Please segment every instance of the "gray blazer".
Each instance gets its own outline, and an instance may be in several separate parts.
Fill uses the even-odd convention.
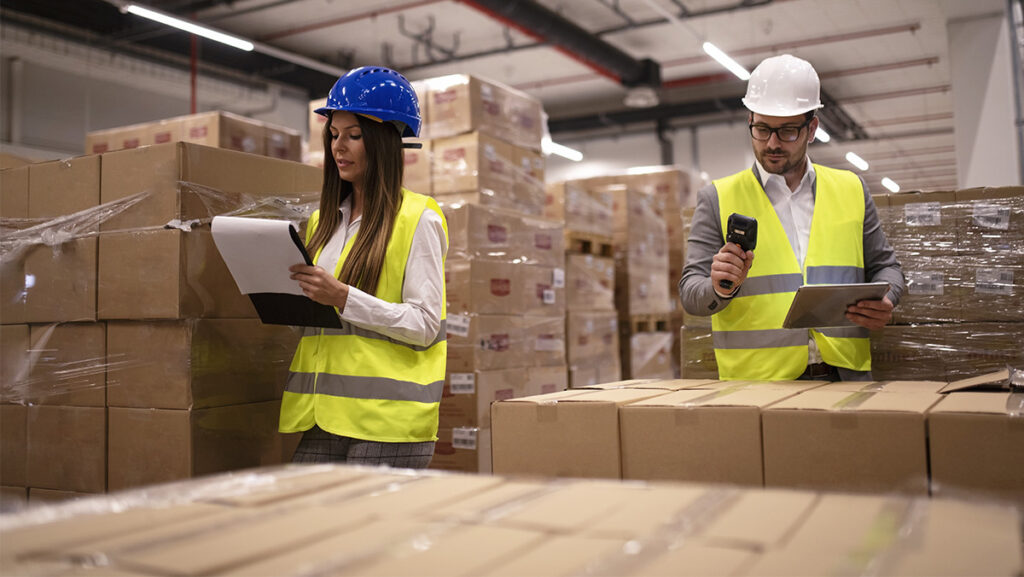
[[[687,246],[686,261],[678,287],[682,306],[687,313],[697,316],[710,316],[727,308],[732,297],[742,293],[742,286],[729,298],[719,297],[712,287],[710,276],[713,256],[724,246],[717,190],[713,182],[699,191]],[[881,227],[876,207],[865,183],[861,178],[865,201],[863,248],[866,282],[885,281],[891,286],[887,296],[894,305],[898,304],[904,290],[905,283],[900,264]],[[871,380],[871,372],[862,372],[839,368],[840,376],[845,380]],[[757,169],[752,167],[755,178],[761,183]],[[817,179],[811,193],[816,194]]]

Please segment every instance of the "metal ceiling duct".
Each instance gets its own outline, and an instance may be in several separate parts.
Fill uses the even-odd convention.
[[[627,87],[647,86],[655,89],[661,85],[661,66],[650,58],[637,60],[617,47],[603,40],[544,6],[532,0],[463,0],[464,3],[542,42],[546,42],[601,74],[614,80]]]

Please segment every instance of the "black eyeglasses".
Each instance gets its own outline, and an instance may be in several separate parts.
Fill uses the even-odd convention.
[[[772,133],[776,134],[781,142],[793,142],[797,140],[804,127],[808,126],[813,117],[798,126],[785,126],[773,128],[764,124],[749,124],[750,135],[756,140],[761,141],[766,141],[770,140]]]

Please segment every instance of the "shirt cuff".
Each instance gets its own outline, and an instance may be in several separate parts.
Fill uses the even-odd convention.
[[[364,323],[370,322],[372,318],[372,311],[374,306],[373,299],[369,294],[349,284],[348,293],[344,311],[339,313],[339,317],[346,322]]]

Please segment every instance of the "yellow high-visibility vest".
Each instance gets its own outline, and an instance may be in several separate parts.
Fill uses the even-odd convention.
[[[427,346],[414,346],[344,322],[343,330],[306,327],[294,356],[282,401],[279,429],[282,433],[308,431],[314,425],[336,435],[381,442],[414,442],[435,441],[446,366],[446,300],[443,292],[441,326],[437,338]],[[414,234],[424,210],[431,210],[441,216],[446,238],[448,234],[446,222],[437,203],[431,198],[402,189],[403,199],[391,236],[375,297],[394,303],[401,302],[406,267]],[[353,245],[355,235],[347,241],[335,271],[337,277]],[[319,213],[315,212],[309,220],[307,242],[318,225]]]
[[[724,380],[793,380],[804,372],[808,359],[808,329],[783,329],[782,325],[796,291],[801,284],[864,283],[863,230],[865,204],[862,184],[854,173],[813,164],[816,175],[816,194],[807,253],[802,271],[784,229],[767,195],[751,169],[716,181],[722,230],[726,232],[728,215],[735,212],[756,218],[758,222],[758,240],[753,264],[738,294],[723,311],[712,316],[713,341],[720,378]],[[870,371],[869,331],[861,327],[842,327],[810,331],[824,361],[830,365],[861,371]]]

